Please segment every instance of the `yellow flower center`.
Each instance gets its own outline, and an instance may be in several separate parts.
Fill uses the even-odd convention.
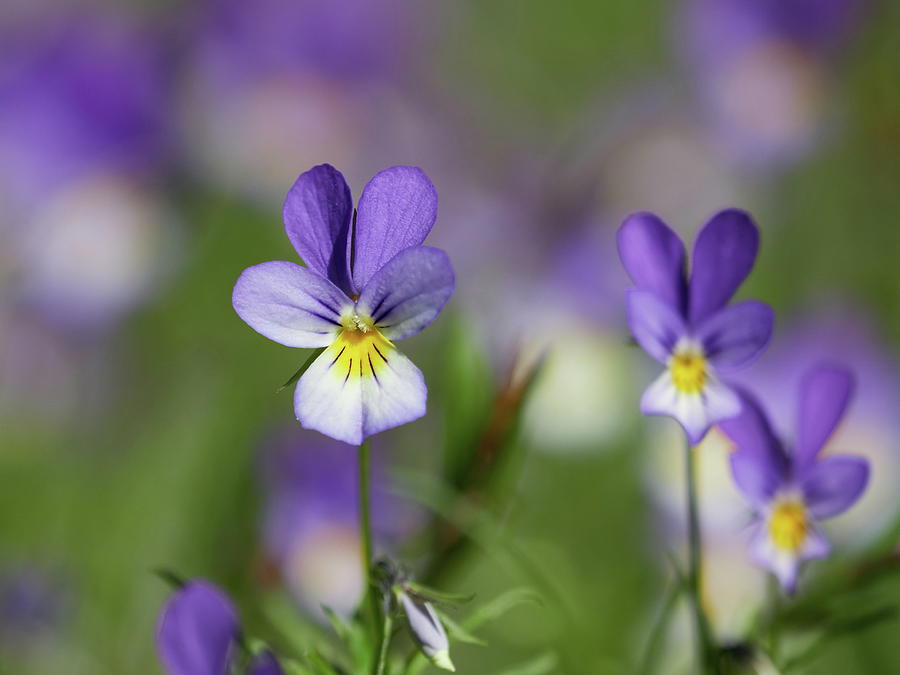
[[[707,377],[707,371],[706,360],[701,351],[689,350],[677,350],[670,359],[669,366],[674,387],[682,394],[695,394],[700,392],[705,388]]]
[[[805,541],[809,527],[805,506],[802,502],[794,500],[787,500],[776,505],[769,518],[769,534],[775,546],[781,551],[789,553],[797,553]]]
[[[371,318],[354,312],[344,315],[341,319],[341,329],[337,337],[326,352],[332,357],[331,370],[345,381],[354,378],[368,376],[377,378],[379,373],[386,367],[391,353],[394,349],[393,344],[378,330]]]

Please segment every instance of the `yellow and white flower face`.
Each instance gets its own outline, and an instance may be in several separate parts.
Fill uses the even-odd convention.
[[[770,514],[766,525],[769,536],[775,548],[780,552],[795,555],[802,549],[810,529],[810,523],[804,503],[799,498],[787,498],[775,504]]]
[[[388,365],[388,356],[397,350],[375,325],[371,317],[352,311],[344,314],[341,319],[341,328],[335,340],[325,353],[332,357],[331,368],[333,375],[346,381],[352,378],[372,378],[378,380],[379,373],[383,374]]]
[[[703,434],[715,421],[738,414],[740,410],[740,401],[734,392],[720,382],[700,342],[689,338],[682,338],[676,344],[667,362],[667,368],[646,391],[641,402],[642,413],[671,415],[681,423],[689,437],[699,442]]]

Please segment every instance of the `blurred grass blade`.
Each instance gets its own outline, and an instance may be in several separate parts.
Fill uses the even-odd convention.
[[[521,665],[499,671],[498,675],[543,675],[550,673],[557,672],[559,664],[559,659],[555,653],[551,652],[545,652]]]
[[[469,617],[462,622],[462,626],[469,631],[475,630],[486,624],[498,619],[513,609],[524,604],[531,603],[539,605],[543,604],[541,596],[535,590],[525,587],[519,587],[503,593],[474,611]]]
[[[300,378],[312,364],[318,356],[324,352],[326,348],[322,347],[314,350],[309,357],[299,369],[283,384],[275,392],[279,393],[297,382]]]

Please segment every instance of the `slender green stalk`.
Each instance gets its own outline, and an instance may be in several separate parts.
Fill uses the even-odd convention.
[[[363,602],[368,604],[372,641],[375,652],[372,662],[374,668],[378,660],[380,652],[379,643],[379,628],[381,621],[381,610],[378,595],[375,590],[372,578],[373,552],[372,535],[370,509],[370,487],[371,475],[370,446],[369,441],[365,441],[359,446],[358,453],[359,479],[359,517],[361,561],[364,584],[364,597]],[[385,640],[382,634],[381,640]]]
[[[715,648],[712,639],[709,624],[702,605],[701,592],[701,555],[702,547],[697,504],[696,473],[694,450],[689,443],[685,443],[685,464],[687,483],[687,496],[689,551],[688,569],[686,582],[694,616],[699,664],[703,673],[717,675]]]
[[[685,589],[683,581],[679,578],[673,584],[668,592],[659,614],[651,630],[647,643],[639,672],[640,675],[652,675],[655,671],[656,662],[664,642],[665,631],[673,614],[682,593]]]
[[[393,620],[389,611],[385,616],[383,623],[380,650],[376,664],[375,675],[385,675],[387,667],[389,647],[392,636]]]
[[[363,574],[365,593],[369,595],[372,584],[371,573],[373,552],[370,511],[370,445],[368,439],[358,447],[359,487],[359,516],[361,561]]]

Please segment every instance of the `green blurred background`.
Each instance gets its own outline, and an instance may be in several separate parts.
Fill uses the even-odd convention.
[[[459,274],[456,296],[434,326],[402,347],[424,372],[431,392],[427,418],[379,436],[374,451],[389,473],[453,486],[453,469],[468,462],[509,387],[541,352],[546,357],[475,503],[485,512],[473,544],[441,566],[435,581],[447,590],[475,592],[476,605],[518,585],[536,588],[544,600],[517,608],[483,632],[490,646],[453,645],[460,673],[633,673],[670,576],[666,552],[679,556],[679,476],[663,458],[680,456],[671,421],[640,419],[636,401],[653,373],[648,359],[631,347],[619,305],[626,285],[613,251],[614,229],[631,210],[652,209],[689,238],[716,208],[734,205],[751,211],[764,233],[761,255],[742,296],[763,298],[777,309],[777,332],[788,334],[799,320],[825,318],[836,331],[865,325],[866,354],[849,347],[833,358],[873,363],[879,399],[853,441],[874,439],[873,470],[896,486],[900,440],[891,397],[900,390],[896,356],[900,341],[900,161],[900,5],[861,0],[833,44],[794,44],[814,78],[793,82],[789,65],[766,61],[777,97],[809,96],[801,102],[761,101],[763,112],[801,115],[787,128],[805,139],[762,137],[778,146],[749,159],[730,146],[683,27],[687,10],[679,3],[481,1],[392,6],[386,26],[348,19],[336,42],[376,35],[352,69],[297,55],[301,77],[250,111],[232,111],[271,70],[294,72],[263,59],[231,82],[220,74],[254,60],[252,45],[232,56],[203,18],[218,3],[172,3],[157,5],[15,3],[3,10],[4,66],[0,79],[6,203],[0,235],[0,574],[0,672],[81,675],[160,673],[153,642],[154,625],[168,589],[151,571],[160,567],[213,580],[234,594],[249,630],[283,645],[264,608],[278,584],[267,570],[259,532],[266,496],[258,465],[269,434],[294,422],[290,392],[274,393],[307,356],[263,339],[241,322],[230,305],[231,286],[243,268],[261,261],[297,258],[281,228],[280,201],[297,174],[320,162],[334,162],[347,173],[355,198],[372,172],[397,163],[421,166],[435,182],[442,205],[431,242],[448,250]],[[111,275],[108,284],[133,283],[127,272],[143,265],[141,292],[88,320],[70,317],[92,295],[62,296],[68,312],[31,294],[32,244],[18,246],[22,231],[36,231],[49,197],[95,170],[121,177],[134,166],[93,157],[22,206],[15,180],[25,152],[13,142],[35,131],[11,113],[25,96],[14,80],[30,49],[52,49],[53,39],[28,34],[75,11],[82,17],[121,15],[150,29],[166,76],[151,105],[162,108],[166,157],[133,171],[142,194],[165,206],[150,221],[155,231],[119,252],[102,232],[78,251],[66,248],[66,207],[52,211],[66,256],[81,256],[63,286],[120,257],[126,279]],[[892,638],[899,626],[893,619],[834,640],[799,673],[900,673]],[[804,579],[890,554],[895,547],[897,498],[890,486],[874,507],[878,521],[855,520],[856,537]],[[707,597],[726,640],[738,640],[745,622],[728,617],[761,596],[749,565],[732,562]],[[690,632],[686,617],[675,617],[659,672],[689,672]],[[419,571],[436,565],[430,553],[446,523],[438,519],[397,552]],[[900,581],[888,573],[849,601],[848,611],[900,601]],[[16,584],[36,576],[37,600],[19,598]],[[384,47],[405,50],[369,72]],[[62,151],[34,141],[24,145],[39,154]],[[351,17],[364,11],[353,2],[338,2]],[[703,57],[717,64],[731,57],[715,50]],[[64,70],[68,56],[56,54],[49,67]],[[278,17],[278,2],[244,13],[269,12]],[[297,126],[304,105],[321,107]],[[313,435],[297,435],[298,452]],[[710,469],[707,481],[728,479]]]

